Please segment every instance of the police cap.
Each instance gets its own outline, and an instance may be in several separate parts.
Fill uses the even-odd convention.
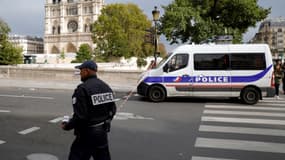
[[[74,67],[77,69],[81,69],[85,68],[90,69],[96,71],[97,71],[97,65],[94,61],[90,60],[88,60],[84,62],[80,65]]]

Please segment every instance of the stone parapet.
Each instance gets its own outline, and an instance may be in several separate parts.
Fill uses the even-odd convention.
[[[64,68],[31,68],[27,67],[7,66],[0,66],[0,79],[12,79],[29,80],[45,82],[57,81],[58,82],[77,82],[81,79],[79,75],[78,70],[74,69]],[[109,70],[105,69],[107,70],[102,70],[98,71],[98,77],[103,80],[110,84],[126,85],[135,86],[142,71],[128,70]]]

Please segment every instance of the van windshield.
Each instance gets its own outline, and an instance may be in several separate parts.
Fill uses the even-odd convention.
[[[155,68],[158,68],[162,66],[168,59],[172,54],[171,52],[170,54],[169,54],[163,58]]]

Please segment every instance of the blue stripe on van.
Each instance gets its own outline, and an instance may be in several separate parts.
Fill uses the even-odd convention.
[[[201,77],[197,76],[196,77],[186,76],[170,76],[162,77],[160,76],[146,77],[144,80],[145,83],[184,83],[190,82],[195,83],[238,83],[244,83],[253,82],[258,80],[265,76],[273,66],[271,65],[266,69],[257,74],[248,76],[205,76]]]
[[[272,65],[268,67],[268,68],[261,72],[255,75],[249,76],[235,76],[231,77],[231,82],[233,83],[248,82],[253,82],[258,80],[265,76],[267,73],[272,67]]]

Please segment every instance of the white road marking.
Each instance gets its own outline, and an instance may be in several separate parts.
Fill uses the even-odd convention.
[[[117,120],[126,120],[131,119],[146,120],[154,120],[153,118],[149,117],[145,117],[138,115],[132,114],[134,113],[119,112],[117,113],[116,114],[114,118]]]
[[[237,118],[221,117],[204,116],[202,117],[202,121],[212,122],[216,122],[233,123],[241,123],[256,124],[260,124],[277,125],[285,125],[285,120],[279,120],[263,119],[257,119],[241,118]]]
[[[240,111],[236,111],[220,110],[204,110],[204,114],[214,114],[231,115],[238,115],[255,116],[262,116],[279,117],[285,117],[285,113],[276,113],[260,112],[256,112]]]
[[[4,141],[0,140],[0,144],[3,144],[7,142]]]
[[[60,117],[56,118],[52,120],[48,121],[51,123],[57,123],[63,120],[64,117]]]
[[[150,117],[146,117],[134,114],[134,113],[121,112],[117,112],[114,118],[116,120],[127,120],[131,119],[144,120],[154,120],[154,119]],[[57,123],[63,120],[64,117],[59,117],[54,119],[53,119],[48,122],[52,123]]]
[[[249,106],[235,106],[219,105],[205,105],[205,108],[210,108],[214,109],[212,108],[219,109],[236,109],[251,110],[263,110],[278,111],[285,111],[285,108],[283,107],[265,107]]]
[[[24,135],[31,133],[40,129],[40,127],[33,127],[19,132],[17,133]]]
[[[10,113],[12,111],[6,110],[0,110],[0,113]]]
[[[200,126],[199,131],[202,132],[212,132],[225,133],[229,133],[246,134],[258,135],[275,136],[284,136],[285,138],[285,130],[278,129],[274,129],[258,128],[240,127],[233,127],[219,126],[201,125]]]
[[[279,106],[277,107],[281,106],[279,107],[285,107],[285,101],[284,104],[280,104],[272,103],[268,104],[270,103],[259,103],[256,105],[261,106],[273,106],[271,107]]]
[[[55,156],[50,154],[42,153],[34,153],[26,156],[27,160],[58,160],[58,157]]]
[[[265,152],[278,153],[285,153],[284,147],[285,149],[285,144],[281,143],[264,142],[258,141],[249,141],[241,140],[223,139],[205,138],[201,138],[199,136],[196,140],[195,147],[206,148],[225,149],[232,150],[236,150],[255,151]]]
[[[275,99],[266,99],[260,100],[260,102],[267,103],[285,103],[285,99],[277,99],[273,98]]]
[[[136,97],[137,97],[141,96],[140,95],[136,93],[137,94],[132,95]]]
[[[238,160],[236,159],[231,159],[219,158],[205,157],[197,156],[193,156],[191,160]]]
[[[43,99],[52,100],[55,98],[51,97],[45,97],[31,96],[19,95],[21,96],[17,95],[7,95],[1,94],[0,97],[4,97],[17,98],[24,98],[39,99]]]

